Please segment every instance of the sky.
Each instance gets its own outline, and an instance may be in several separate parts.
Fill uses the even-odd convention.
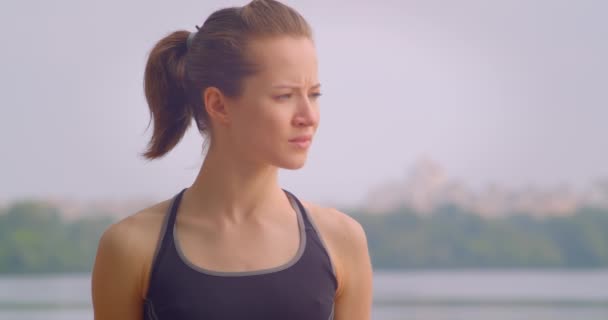
[[[421,158],[433,159],[451,176],[477,188],[496,183],[511,187],[567,184],[581,188],[608,174],[608,2],[601,0],[494,0],[449,0],[361,1],[306,0],[285,2],[299,11],[313,27],[320,64],[320,78],[324,94],[320,101],[321,124],[304,169],[280,172],[281,185],[309,201],[339,204],[359,204],[373,187],[405,177],[409,169]],[[156,41],[176,29],[195,30],[214,10],[230,5],[244,5],[247,1],[117,1],[2,1],[0,5],[0,39],[0,200],[53,196],[85,199],[147,197],[168,198],[193,181],[202,162],[200,135],[192,128],[177,148],[164,158],[151,162],[140,157],[150,136],[148,111],[143,92],[143,71],[148,53]]]

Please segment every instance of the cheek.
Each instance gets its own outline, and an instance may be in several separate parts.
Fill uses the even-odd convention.
[[[263,145],[272,144],[278,140],[283,139],[288,132],[289,120],[289,115],[278,108],[281,106],[265,105],[250,105],[249,109],[239,115],[238,121],[235,121],[236,129],[239,132],[238,139],[250,145],[254,145],[257,147],[263,147]]]

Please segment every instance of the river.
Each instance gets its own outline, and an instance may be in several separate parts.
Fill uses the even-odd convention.
[[[569,319],[608,320],[608,270],[586,271],[507,271],[468,270],[464,271],[377,271],[374,275],[374,302],[371,319],[386,320],[404,320],[408,319],[423,320],[518,320],[523,319],[546,320],[564,320]],[[90,299],[90,274],[68,274],[63,275],[15,276],[0,276],[0,320],[92,320],[92,314]]]

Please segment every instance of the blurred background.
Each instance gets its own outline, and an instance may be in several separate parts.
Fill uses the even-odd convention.
[[[356,218],[366,230],[375,272],[373,320],[505,319],[608,319],[608,40],[608,2],[600,0],[483,0],[325,1],[285,1],[306,17],[314,29],[324,95],[321,100],[321,125],[306,166],[302,170],[281,172],[281,185],[304,199],[338,208]],[[247,1],[60,1],[2,1],[1,8],[0,92],[0,319],[93,319],[90,298],[90,272],[99,236],[108,225],[155,202],[167,199],[192,182],[202,162],[200,135],[192,129],[174,151],[160,161],[148,162],[140,157],[150,135],[142,81],[147,54],[155,42],[173,30],[195,30],[213,10]]]

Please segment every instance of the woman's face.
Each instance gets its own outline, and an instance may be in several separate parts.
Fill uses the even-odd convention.
[[[318,101],[320,90],[316,52],[313,42],[309,38],[276,37],[255,40],[248,46],[248,55],[258,64],[259,72],[244,79],[241,96],[229,100],[230,124],[227,129],[230,139],[238,151],[239,155],[251,161],[289,169],[297,169],[304,165],[306,158],[320,119]]]

